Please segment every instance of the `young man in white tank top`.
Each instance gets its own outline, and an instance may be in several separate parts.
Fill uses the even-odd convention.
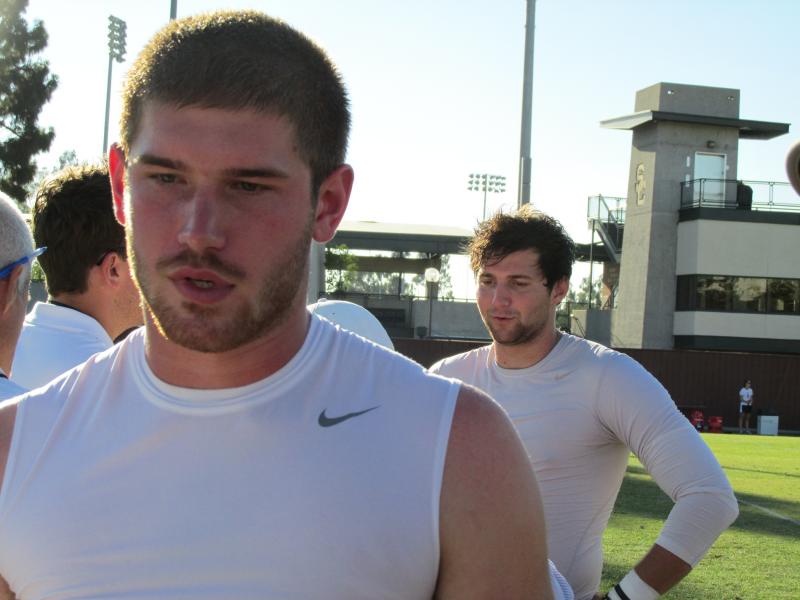
[[[579,600],[598,599],[602,565],[602,538],[626,469],[629,451],[636,454],[659,485],[676,502],[657,541],[641,560],[608,594],[607,598],[649,600],[667,591],[688,573],[739,512],[732,490],[716,459],[658,382],[632,359],[600,345],[556,331],[555,309],[567,293],[574,255],[574,243],[557,221],[526,206],[514,214],[498,214],[479,226],[470,246],[471,265],[478,279],[477,306],[494,342],[490,345],[438,362],[431,371],[458,378],[487,392],[507,410],[528,449],[543,496],[550,557],[569,582]]]
[[[6,597],[55,598],[551,598],[540,498],[525,452],[504,412],[480,391],[424,372],[420,366],[308,314],[304,305],[310,241],[330,241],[346,207],[353,180],[353,169],[343,163],[350,115],[342,82],[321,50],[286,25],[255,12],[223,12],[170,22],[147,46],[134,65],[125,85],[121,139],[109,156],[116,214],[126,228],[128,251],[144,301],[145,328],[0,412],[1,466],[5,467],[0,494],[0,572],[6,583]]]

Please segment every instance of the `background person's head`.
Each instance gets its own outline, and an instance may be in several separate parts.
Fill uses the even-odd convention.
[[[310,166],[314,194],[327,175],[344,162],[350,123],[347,95],[338,72],[323,51],[301,33],[282,22],[255,11],[219,11],[173,21],[154,36],[138,57],[128,74],[124,88],[121,121],[121,147],[127,155],[136,136],[145,103],[155,102],[180,107],[220,108],[234,110],[246,109],[287,117],[295,129],[298,154]]]
[[[124,330],[141,323],[138,293],[132,281],[127,260],[124,227],[115,219],[108,171],[106,165],[83,165],[67,167],[44,181],[37,190],[32,216],[33,236],[37,246],[45,246],[49,249],[39,260],[44,273],[49,297],[85,312],[100,322],[113,339]]]
[[[786,168],[790,183],[797,194],[800,194],[800,141],[796,141],[790,149],[786,158]]]
[[[32,260],[27,260],[0,276],[0,366],[7,374],[10,369],[15,347],[24,321],[28,297]],[[4,269],[23,258],[31,256],[34,250],[32,235],[23,215],[14,201],[0,191],[0,269]]]
[[[515,252],[523,250],[533,250],[538,256],[539,269],[546,280],[546,287],[551,290],[558,281],[570,278],[575,257],[575,244],[562,225],[552,217],[534,209],[529,205],[525,205],[509,215],[501,212],[480,223],[467,248],[473,272],[477,274],[482,266],[497,262]]]
[[[65,294],[79,294],[87,291],[89,272],[110,252],[116,252],[122,260],[126,258],[124,230],[114,217],[108,172],[105,166],[86,166],[69,166],[44,181],[38,188],[33,209],[32,223],[34,239],[39,246],[47,246],[49,251],[38,260],[44,272],[49,296],[56,297]]]

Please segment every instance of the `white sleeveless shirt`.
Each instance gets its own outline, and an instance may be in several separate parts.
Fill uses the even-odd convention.
[[[261,381],[236,389],[198,390],[174,387],[157,379],[146,364],[142,331],[24,398],[19,406],[0,502],[0,572],[20,599],[113,598],[430,599],[435,589],[439,559],[439,495],[450,427],[459,385],[426,373],[416,364],[313,316],[304,346],[283,369]]]

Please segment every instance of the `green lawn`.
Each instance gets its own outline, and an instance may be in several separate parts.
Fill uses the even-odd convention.
[[[731,600],[800,599],[800,437],[776,437],[728,434],[703,434],[704,439],[714,452],[729,477],[740,503],[740,516],[731,528],[723,534],[691,574],[664,597],[676,600]],[[604,540],[605,562],[601,589],[605,590],[622,577],[643,555],[656,539],[672,503],[649,477],[635,458],[631,456],[627,473]]]

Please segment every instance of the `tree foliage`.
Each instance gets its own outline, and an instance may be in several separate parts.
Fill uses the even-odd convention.
[[[583,277],[581,283],[580,287],[577,291],[570,283],[570,289],[565,300],[572,303],[580,305],[589,305],[590,286],[589,277]],[[591,289],[591,308],[601,308],[602,304],[601,292],[602,280],[599,277],[592,282]]]
[[[68,166],[79,165],[86,162],[79,159],[75,150],[70,149],[61,153],[58,158],[58,164],[50,168],[44,167],[38,167],[34,177],[25,187],[25,195],[29,200],[32,206],[37,190],[44,180],[57,173]],[[26,207],[22,205],[22,210],[27,213]]]
[[[426,294],[424,276],[420,274],[414,275],[395,273],[359,271],[357,258],[346,245],[326,248],[325,261],[325,285],[327,294],[359,293],[364,294],[422,296]],[[443,255],[441,259],[439,290],[439,298],[453,298],[449,270],[449,256]],[[392,253],[397,257],[407,256],[407,253]]]
[[[36,20],[30,28],[23,16],[29,0],[0,0],[0,189],[24,205],[27,186],[36,176],[35,155],[48,150],[54,137],[53,128],[40,128],[37,123],[40,110],[50,98],[57,85],[57,77],[50,73],[48,61],[37,57],[46,47],[48,38],[43,23]]]
[[[346,292],[352,285],[356,278],[356,259],[350,252],[347,246],[342,244],[337,247],[325,247],[325,289],[326,293],[337,293]]]

